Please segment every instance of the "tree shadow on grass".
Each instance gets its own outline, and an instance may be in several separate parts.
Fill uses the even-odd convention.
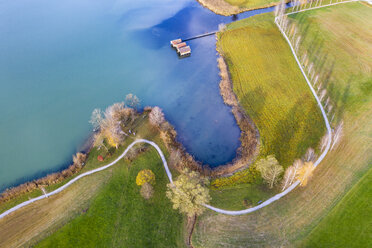
[[[257,86],[253,91],[249,91],[243,95],[243,96],[240,100],[242,105],[246,110],[248,109],[252,110],[248,112],[248,115],[255,121],[260,118],[260,114],[262,110],[265,105],[265,100],[267,96],[267,92],[264,91],[261,86]]]
[[[267,150],[265,155],[274,154],[277,159],[283,166],[287,167],[291,162],[293,155],[293,151],[290,150],[292,146],[291,141],[293,137],[299,128],[298,122],[300,117],[304,114],[301,106],[301,102],[302,101],[298,100],[289,111],[285,118],[281,120],[276,124],[275,131],[273,137],[277,138],[268,141],[267,146]]]

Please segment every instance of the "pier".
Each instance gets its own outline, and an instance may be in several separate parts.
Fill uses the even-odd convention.
[[[210,32],[195,36],[182,40],[184,41],[188,41],[196,39],[201,38],[212,35],[216,34],[218,31],[212,31],[214,32]]]
[[[191,50],[190,46],[187,45],[186,41],[188,41],[204,37],[213,35],[217,33],[219,31],[212,31],[214,32],[210,32],[194,36],[183,40],[180,38],[173,40],[170,41],[171,46],[176,49],[177,52],[180,57],[190,56],[191,54]]]

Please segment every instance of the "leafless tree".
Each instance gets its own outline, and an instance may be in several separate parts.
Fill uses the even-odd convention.
[[[100,127],[102,123],[103,119],[102,115],[102,111],[99,109],[97,108],[93,110],[90,121],[88,122],[91,123],[93,127],[93,131],[95,131],[99,130]]]
[[[161,108],[160,108],[156,106],[156,107],[153,108],[149,115],[149,120],[152,125],[156,126],[160,126],[165,120],[164,115]]]
[[[296,175],[296,171],[293,165],[291,166],[290,166],[286,169],[282,182],[283,188],[282,186],[282,191],[283,191],[291,185],[291,183],[294,179]]]
[[[308,148],[304,156],[304,161],[307,162],[314,161],[316,159],[316,155],[314,149],[310,147],[311,148]]]
[[[107,139],[109,144],[117,148],[124,141],[126,134],[122,129],[121,125],[123,121],[127,121],[129,115],[133,114],[133,109],[125,108],[123,102],[119,103],[116,103],[110,106],[105,110],[104,117],[105,117],[101,124],[101,129],[103,133]]]
[[[319,79],[319,75],[317,74],[315,77],[314,81],[313,86],[317,86],[316,85]]]
[[[220,23],[218,26],[218,30],[221,32],[225,30],[226,30],[226,24],[224,23]]]
[[[331,150],[339,143],[343,135],[343,121],[340,122],[340,123],[335,129],[333,133],[333,143],[331,147]]]
[[[321,92],[319,98],[321,102],[323,100],[327,93],[326,89],[323,89]]]
[[[138,97],[136,95],[132,94],[128,94],[127,96],[126,94],[125,101],[125,105],[130,107],[136,109],[140,106],[140,101]]]
[[[108,149],[104,143],[105,136],[104,136],[102,132],[97,133],[94,137],[94,141],[93,145],[95,148],[96,146],[99,151],[101,147],[104,147],[108,152]]]
[[[328,108],[327,107],[330,101],[330,97],[328,97],[325,103],[324,108]]]
[[[299,46],[301,38],[301,36],[299,36],[296,41],[295,45],[295,49],[296,53],[297,53]]]
[[[330,103],[328,106],[328,114],[332,111],[333,107]]]
[[[319,86],[318,84],[317,90],[319,93],[319,91],[322,87],[322,82]]]
[[[329,141],[329,137],[330,138],[327,132],[322,138],[320,142],[320,149],[322,153],[325,149]]]

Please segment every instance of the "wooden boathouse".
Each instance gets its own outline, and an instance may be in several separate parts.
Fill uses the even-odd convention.
[[[177,52],[178,52],[179,56],[187,56],[191,54],[191,50],[190,46],[185,46],[180,48],[179,48]]]
[[[180,57],[183,57],[191,55],[191,50],[190,46],[187,46],[186,42],[182,42],[182,39],[177,39],[170,41],[171,46],[176,49],[177,52]]]

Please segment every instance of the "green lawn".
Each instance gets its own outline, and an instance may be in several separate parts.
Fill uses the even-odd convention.
[[[183,218],[177,211],[173,210],[170,201],[165,197],[166,186],[168,179],[166,175],[161,161],[155,149],[151,149],[138,157],[134,162],[130,163],[123,160],[115,166],[112,172],[112,177],[100,191],[90,205],[86,212],[74,219],[62,228],[40,243],[36,247],[183,247]],[[150,169],[155,173],[156,177],[155,193],[153,198],[148,201],[144,200],[139,193],[140,187],[136,185],[135,181],[137,173],[144,168]]]
[[[372,247],[372,207],[371,203],[372,191],[372,169],[370,169],[368,173],[354,186],[328,215],[317,226],[310,234],[301,246],[306,247],[336,247],[340,248],[363,247]]]
[[[276,192],[267,188],[266,185],[250,184],[243,184],[235,186],[229,188],[225,188],[221,190],[217,190],[213,189],[210,190],[210,194],[212,198],[211,203],[212,206],[224,209],[233,210],[240,210],[255,206],[260,202],[264,201],[269,198],[276,193]]]
[[[329,153],[315,171],[313,177],[305,188],[298,188],[278,201],[258,211],[247,215],[231,217],[208,212],[199,219],[193,238],[195,247],[247,247],[280,247],[297,247],[301,246],[316,247],[313,242],[320,242],[318,247],[341,247],[340,243],[321,243],[331,241],[335,237],[339,242],[343,240],[354,241],[356,247],[366,247],[371,246],[371,222],[370,207],[365,205],[368,198],[370,204],[371,192],[366,187],[358,186],[347,194],[360,180],[371,167],[372,155],[372,69],[372,40],[372,9],[360,3],[347,3],[290,16],[302,23],[301,34],[305,41],[301,46],[302,51],[306,50],[311,51],[310,62],[314,62],[316,68],[321,68],[326,72],[332,71],[329,82],[326,86],[332,100],[338,103],[334,107],[337,113],[336,122],[342,119],[344,123],[343,137],[339,145]],[[277,44],[284,42],[283,38],[277,35],[272,23],[264,23],[264,16],[257,16],[243,21],[230,24],[229,29],[247,26],[255,28],[247,29],[247,36],[253,36],[257,31],[267,38],[275,36]],[[357,218],[364,219],[357,223],[347,218],[340,213],[341,208],[339,204],[343,206],[356,204],[362,209],[354,209],[351,214]],[[370,171],[359,185],[371,184]],[[360,193],[360,202],[349,200],[356,192]],[[317,53],[321,47],[323,56],[327,58],[326,63],[320,63],[321,54]],[[336,226],[342,223],[333,218],[342,215],[341,221],[348,227]],[[285,56],[279,60],[287,61],[286,56],[275,51],[269,50],[279,56]],[[325,239],[327,232],[332,232],[332,228],[338,231]],[[354,244],[345,243],[345,247],[350,247]]]
[[[236,22],[228,26],[228,30],[218,34],[218,46],[228,64],[233,84],[233,88],[241,104],[258,128],[260,135],[260,156],[274,155],[285,168],[293,163],[296,158],[301,158],[307,149],[311,147],[316,149],[321,136],[325,133],[324,121],[314,98],[293,57],[287,44],[272,21],[274,17],[271,13]]]

